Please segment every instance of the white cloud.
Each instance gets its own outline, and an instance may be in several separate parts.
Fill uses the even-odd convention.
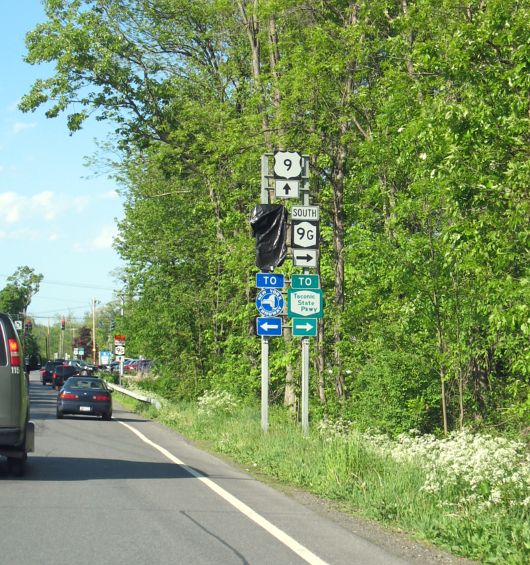
[[[38,124],[34,122],[15,122],[12,127],[12,131],[15,135],[25,130],[35,128]]]
[[[0,215],[5,223],[14,225],[20,222],[43,221],[50,222],[66,214],[75,214],[80,215],[86,210],[90,202],[89,198],[85,196],[74,196],[46,191],[44,191],[31,196],[27,196],[11,192],[0,193]]]
[[[91,240],[79,241],[79,240],[72,243],[72,250],[76,253],[81,254],[85,254],[96,251],[111,249],[113,244],[114,239],[117,235],[117,226],[113,224],[111,225],[104,225],[99,228],[99,232]]]
[[[92,246],[95,249],[108,249],[112,248],[113,241],[117,234],[117,227],[114,225],[106,225],[101,228],[99,233],[93,241]]]
[[[41,239],[41,235],[38,230],[30,228],[18,228],[20,229],[8,230],[0,231],[0,240],[22,241],[37,241]]]
[[[116,190],[112,190],[101,194],[99,197],[102,200],[114,200],[118,198],[118,193]]]

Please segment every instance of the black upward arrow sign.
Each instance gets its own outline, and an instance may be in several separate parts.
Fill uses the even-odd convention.
[[[287,195],[288,195],[291,189],[291,188],[289,184],[290,183],[286,183],[283,188],[284,193]]]

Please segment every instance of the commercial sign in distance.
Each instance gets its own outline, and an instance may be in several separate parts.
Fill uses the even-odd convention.
[[[114,345],[125,345],[126,340],[126,336],[122,335],[115,335],[114,338]]]

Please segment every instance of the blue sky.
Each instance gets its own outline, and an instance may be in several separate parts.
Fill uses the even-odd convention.
[[[28,310],[34,316],[53,319],[67,314],[81,319],[90,310],[93,297],[103,304],[112,299],[118,284],[112,273],[121,267],[120,259],[111,246],[116,232],[116,219],[122,218],[122,202],[116,191],[116,183],[85,166],[86,159],[99,151],[95,140],[104,141],[111,126],[98,122],[88,122],[80,132],[69,136],[64,117],[47,119],[42,108],[31,114],[24,114],[17,109],[17,104],[36,78],[49,76],[53,69],[49,67],[31,66],[23,61],[25,50],[24,35],[45,19],[40,0],[2,0],[2,15],[0,29],[0,200],[0,288],[6,285],[6,277],[14,273],[18,266],[27,265],[45,277]]]

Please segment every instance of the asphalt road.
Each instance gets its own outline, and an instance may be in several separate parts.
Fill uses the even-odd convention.
[[[336,522],[187,443],[184,438],[160,425],[115,407],[113,421],[107,422],[89,417],[55,418],[56,391],[41,385],[36,371],[31,377],[31,416],[36,425],[36,451],[29,455],[25,478],[17,479],[8,475],[5,459],[0,460],[0,565],[89,564],[99,563],[116,565],[189,563],[198,564],[282,564],[321,563],[359,565],[391,565],[412,562],[399,557],[343,527]]]

